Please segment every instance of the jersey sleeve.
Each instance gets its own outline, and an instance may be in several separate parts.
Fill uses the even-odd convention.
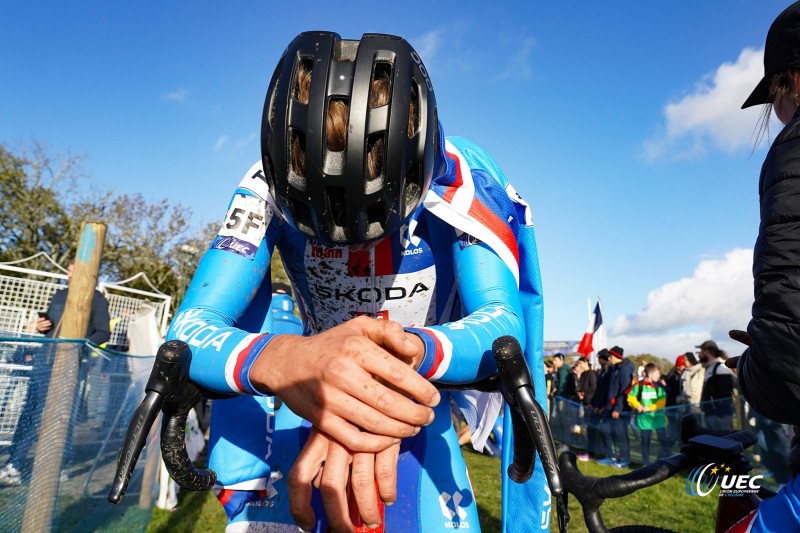
[[[198,384],[213,391],[228,394],[259,394],[249,381],[249,371],[255,359],[275,335],[260,332],[257,326],[246,327],[243,320],[244,315],[255,299],[262,299],[264,310],[268,307],[271,296],[268,279],[271,252],[280,234],[280,222],[268,200],[267,186],[263,179],[261,164],[257,162],[245,176],[237,188],[229,204],[225,219],[218,234],[202,259],[167,334],[167,340],[177,339],[186,342],[193,351],[189,377]]]
[[[464,233],[453,245],[454,265],[459,293],[465,314],[462,319],[436,326],[408,329],[420,336],[426,344],[425,356],[417,371],[428,379],[445,384],[457,384],[474,382],[487,377],[497,371],[491,348],[493,341],[502,335],[511,335],[518,339],[524,349],[525,343],[523,317],[516,278],[505,262],[484,243],[477,242]]]
[[[638,384],[633,386],[627,396],[627,402],[630,407],[635,410],[641,405],[642,405],[639,401],[638,397],[639,387],[642,386]]]

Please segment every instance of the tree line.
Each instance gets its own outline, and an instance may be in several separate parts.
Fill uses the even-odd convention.
[[[158,290],[173,297],[173,306],[178,306],[202,256],[219,228],[219,221],[192,223],[192,209],[167,199],[149,200],[141,193],[129,194],[102,189],[87,175],[82,166],[85,156],[67,152],[55,154],[41,142],[34,140],[24,146],[14,148],[0,143],[0,192],[0,262],[18,260],[43,252],[65,267],[75,255],[81,224],[85,222],[102,222],[108,226],[100,274],[101,278],[114,281],[127,279],[143,271]],[[273,261],[274,277],[286,281],[286,276],[278,259]],[[151,290],[140,277],[128,286],[145,290]]]

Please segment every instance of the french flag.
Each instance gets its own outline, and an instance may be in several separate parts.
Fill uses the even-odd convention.
[[[605,329],[603,325],[602,310],[599,298],[594,309],[590,316],[588,325],[581,341],[577,349],[581,356],[592,359],[592,353],[606,347],[607,339]]]

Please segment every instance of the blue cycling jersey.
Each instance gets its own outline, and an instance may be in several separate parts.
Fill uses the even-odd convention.
[[[469,152],[481,150],[462,138],[446,142],[447,172],[401,231],[387,237],[368,250],[351,251],[347,246],[326,245],[310,239],[284,222],[275,209],[259,163],[253,166],[236,189],[220,232],[203,258],[167,336],[187,342],[193,351],[190,378],[210,390],[241,395],[214,403],[210,444],[210,466],[217,471],[219,486],[215,489],[229,516],[228,531],[296,531],[288,506],[286,477],[307,437],[308,425],[285,405],[276,408],[273,397],[260,396],[249,381],[249,370],[255,359],[281,329],[267,313],[271,296],[268,261],[277,247],[297,296],[306,334],[319,333],[359,315],[395,320],[423,338],[427,350],[418,372],[430,380],[445,384],[470,383],[496,372],[490,346],[495,338],[512,334],[524,344],[530,332],[520,298],[520,264],[515,228],[531,221],[519,220],[528,208],[505,188],[494,166],[478,164]],[[385,509],[385,531],[445,531],[455,528],[479,530],[476,505],[450,417],[447,393],[435,410],[435,421],[413,438],[403,440],[398,468],[398,501]],[[542,524],[547,525],[549,502],[541,473],[536,474],[537,496],[529,505],[541,509]],[[326,525],[321,505],[316,501],[317,530],[324,532]]]
[[[727,533],[779,533],[800,530],[800,480],[797,476],[793,476],[788,481],[785,486],[780,489],[776,495],[761,502],[758,508],[729,529]]]

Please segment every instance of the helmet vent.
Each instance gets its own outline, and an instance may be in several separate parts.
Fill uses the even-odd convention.
[[[407,130],[408,137],[413,137],[419,131],[419,89],[416,80],[412,80],[411,86],[409,106],[409,110],[408,131]]]
[[[310,208],[307,204],[295,198],[290,198],[292,215],[296,226],[304,233],[315,238],[315,233],[313,229],[314,226]]]
[[[327,207],[330,213],[333,226],[345,229],[347,226],[347,209],[346,194],[344,189],[340,187],[327,187],[325,189],[326,201]]]
[[[366,181],[368,185],[383,177],[383,170],[385,143],[385,133],[373,134],[368,138],[367,155],[367,166]]]
[[[340,98],[335,98],[330,100],[327,111],[326,130],[326,145],[328,150],[336,152],[340,152],[344,151],[346,144],[349,115],[349,106],[347,100]]]
[[[277,77],[274,85],[273,89],[270,94],[269,109],[269,124],[270,128],[274,129],[275,124],[276,110],[277,102],[276,95],[280,81],[280,77]]]
[[[266,177],[266,181],[271,195],[275,198],[277,198],[277,194],[274,173],[274,169],[272,161],[269,155],[265,153],[263,159],[262,163],[264,167],[264,173]]]
[[[365,210],[366,222],[364,239],[374,239],[382,236],[385,232],[387,214],[385,206],[381,200],[368,206]]]
[[[304,56],[300,58],[296,65],[295,76],[292,92],[292,97],[299,102],[307,105],[309,101],[309,97],[312,74],[313,66],[313,57]]]
[[[373,76],[370,87],[369,100],[369,108],[381,107],[389,103],[391,91],[390,82],[392,74],[392,64],[384,61],[379,61],[374,64]]]
[[[342,40],[337,41],[334,48],[334,61],[355,61],[357,53],[359,42],[358,40]]]
[[[423,186],[422,179],[423,171],[420,164],[415,164],[410,166],[406,176],[403,190],[404,212],[404,216],[409,216],[418,206],[422,194]]]
[[[306,145],[304,131],[293,128],[290,128],[290,147],[291,151],[290,166],[288,177],[289,183],[298,189],[305,190],[306,186],[305,181],[306,155]]]

